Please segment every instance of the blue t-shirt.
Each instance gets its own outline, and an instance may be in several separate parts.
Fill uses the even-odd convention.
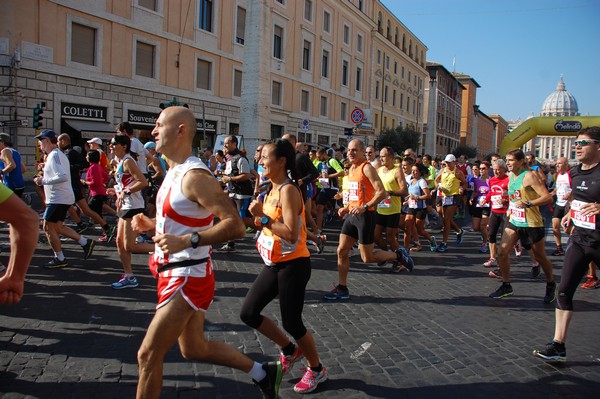
[[[4,184],[12,190],[24,188],[25,185],[21,168],[21,156],[19,152],[10,147],[5,147],[11,151],[15,167],[12,171],[7,174],[2,175]],[[6,166],[0,158],[0,169],[4,169]]]

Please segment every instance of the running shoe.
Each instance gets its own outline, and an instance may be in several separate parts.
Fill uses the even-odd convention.
[[[411,252],[420,252],[422,249],[422,245],[414,243],[416,244],[412,245],[411,246],[409,250]]]
[[[100,238],[98,238],[97,242],[102,243],[107,243],[109,238],[105,231]]]
[[[234,244],[230,243],[226,243],[226,244],[222,246],[219,250],[221,252],[235,252],[235,248]]]
[[[264,379],[259,382],[254,380],[254,383],[259,387],[262,392],[265,399],[274,399],[278,398],[279,389],[283,374],[282,371],[282,367],[281,362],[278,361],[274,362],[266,362],[262,364],[262,367],[265,371],[267,375]]]
[[[488,273],[489,276],[495,278],[502,279],[502,275],[500,269],[494,269]]]
[[[337,285],[328,293],[323,296],[324,301],[325,300],[346,300],[350,299],[349,290],[346,288],[344,289]]]
[[[306,393],[312,392],[317,388],[318,384],[327,380],[328,376],[325,366],[324,368],[323,366],[321,372],[315,372],[309,368],[303,369],[304,374],[301,380],[294,387],[294,391],[301,394]]]
[[[487,253],[489,252],[489,248],[487,243],[483,243],[480,248],[479,251],[481,253]]]
[[[554,302],[556,299],[556,284],[554,281],[550,283],[547,283],[545,293],[544,299],[544,303],[548,304]]]
[[[437,246],[436,251],[439,252],[446,252],[447,250],[447,244],[443,242],[441,244]]]
[[[84,252],[84,259],[88,259],[92,254],[95,246],[95,241],[90,239],[88,239],[86,244],[82,246],[82,248]]]
[[[456,243],[457,245],[461,244],[464,232],[465,231],[461,228],[459,233],[456,233]]]
[[[117,233],[117,225],[111,225],[108,230],[106,234],[108,238],[106,242],[109,243],[111,242],[116,235]]]
[[[402,266],[406,267],[409,272],[411,272],[414,268],[414,262],[413,260],[406,249],[402,247],[400,247],[395,251],[397,256],[397,262],[399,262]]]
[[[317,249],[317,253],[320,254],[323,252],[325,244],[327,239],[326,235],[320,234],[315,237],[317,238],[316,245]]]
[[[430,247],[430,251],[432,252],[436,251],[437,245],[435,236],[431,236]]]
[[[68,266],[68,263],[66,259],[60,260],[56,257],[55,257],[43,267],[51,269],[63,268]]]
[[[511,283],[502,283],[502,284],[496,291],[492,292],[489,296],[491,298],[499,299],[513,294],[513,290],[511,285],[509,284]]]
[[[89,226],[87,223],[82,222],[78,224],[77,225],[74,229],[78,234],[80,234],[87,230]]]
[[[566,348],[564,343],[558,343],[553,340],[548,343],[544,349],[538,350],[534,350],[533,353],[534,356],[539,357],[543,359],[548,360],[560,362],[566,362]]]
[[[118,289],[133,288],[138,287],[138,283],[136,277],[132,276],[128,278],[124,273],[121,278],[118,282],[112,283],[111,285],[113,289]]]
[[[484,261],[483,266],[486,267],[497,267],[498,265],[497,260],[494,258],[489,258],[485,263]]]
[[[588,275],[585,282],[581,285],[582,290],[583,289],[595,289],[600,287],[600,283],[597,277],[589,275]]]
[[[517,241],[514,247],[516,257],[520,257],[522,253],[522,247],[520,241]]]
[[[300,347],[296,344],[294,353],[290,356],[286,356],[282,353],[280,353],[279,361],[280,361],[283,375],[292,369],[293,365],[299,360],[303,358],[304,356]]]
[[[394,261],[390,270],[391,273],[399,273],[404,271],[408,271],[408,270],[405,266],[401,265],[398,261]]]
[[[537,278],[535,277],[539,276],[541,268],[540,269],[540,264],[537,262],[536,262],[532,264],[531,271],[531,277],[533,278]]]
[[[557,246],[557,247],[553,253],[552,252],[552,256],[561,256],[565,254],[564,250],[563,250],[562,246]]]

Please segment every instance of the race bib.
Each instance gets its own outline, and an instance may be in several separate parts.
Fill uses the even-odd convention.
[[[319,178],[318,180],[321,185],[323,189],[329,189],[330,187],[330,185],[329,178]]]
[[[272,259],[274,244],[274,239],[272,236],[268,236],[261,232],[256,244],[257,249],[265,264],[268,265],[273,265]]]
[[[409,199],[408,202],[408,207],[411,209],[417,209],[418,207],[418,201],[414,199]]]
[[[342,194],[342,201],[344,206],[347,206],[349,203],[349,195],[348,191],[343,191]]]
[[[359,183],[357,182],[348,182],[348,195],[349,201],[359,201],[358,191],[359,189]]]
[[[513,203],[511,203],[511,221],[513,221],[519,223],[526,223],[526,219],[525,214],[526,216],[525,208],[518,208],[513,205]]]
[[[555,203],[559,206],[565,206],[570,195],[571,191],[570,187],[560,186],[559,186],[556,193],[557,197],[557,203]]]
[[[586,203],[582,201],[573,200],[571,204],[570,215],[572,221],[575,226],[587,229],[595,230],[596,226],[596,215],[581,215],[581,209]]]
[[[495,209],[503,209],[504,207],[503,201],[502,199],[502,195],[491,195],[491,200],[492,208]]]
[[[476,207],[481,208],[489,208],[489,204],[486,202],[486,198],[485,196],[481,196],[477,198]]]
[[[454,197],[452,196],[443,196],[442,199],[442,205],[445,206],[449,206],[454,205]]]
[[[391,204],[391,197],[389,196],[388,195],[385,199],[380,202],[377,206],[379,208],[390,208]]]

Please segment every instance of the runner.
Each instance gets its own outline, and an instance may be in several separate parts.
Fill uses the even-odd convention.
[[[574,227],[568,243],[563,265],[561,281],[558,290],[558,297],[555,315],[555,330],[554,337],[544,349],[533,351],[534,355],[547,360],[560,361],[566,361],[566,351],[565,344],[568,330],[573,314],[573,297],[577,287],[587,271],[589,263],[594,261],[597,265],[600,261],[600,206],[598,202],[600,198],[600,138],[600,127],[590,127],[580,131],[575,141],[576,157],[580,164],[571,169],[571,175],[573,192],[570,211],[562,220],[562,224],[566,227],[572,222]]]
[[[295,363],[303,357],[307,358],[308,366],[301,380],[294,387],[294,392],[307,393],[316,389],[317,385],[328,378],[327,371],[321,364],[312,333],[306,329],[302,320],[302,311],[304,303],[306,286],[310,278],[311,270],[310,254],[306,244],[306,226],[304,214],[304,199],[301,191],[295,183],[299,178],[296,171],[297,160],[294,148],[288,140],[281,139],[272,144],[264,144],[260,164],[264,169],[264,174],[272,183],[263,202],[253,201],[249,209],[255,220],[247,218],[247,226],[262,226],[262,232],[257,241],[257,248],[265,264],[249,291],[242,307],[240,316],[243,322],[262,333],[279,347],[282,370],[284,374],[290,371]],[[297,345],[268,317],[261,314],[265,307],[278,296],[279,300],[283,328],[293,337]]]
[[[419,236],[426,238],[430,244],[430,251],[435,251],[437,247],[435,237],[433,237],[424,229],[425,219],[427,215],[427,201],[430,197],[430,193],[427,182],[425,179],[429,172],[428,168],[421,163],[415,163],[412,167],[411,173],[413,178],[408,186],[408,196],[406,199],[408,209],[408,213],[405,219],[405,234],[404,243],[405,247],[415,240],[417,247],[411,247],[410,251],[420,251],[422,247],[419,241]],[[415,230],[416,225],[416,236],[413,231]]]
[[[554,189],[551,194],[556,197],[556,201],[554,205],[554,209],[552,217],[552,228],[553,234],[556,244],[556,248],[552,255],[557,256],[564,255],[564,251],[561,242],[561,221],[568,209],[566,207],[572,190],[571,182],[571,178],[568,161],[566,157],[559,157],[556,163],[557,175]]]
[[[462,242],[463,230],[454,222],[453,218],[461,201],[462,195],[467,185],[465,175],[456,166],[456,157],[452,154],[448,154],[444,160],[446,167],[442,169],[436,178],[436,184],[441,184],[441,204],[443,208],[443,218],[444,222],[443,239],[442,243],[438,245],[437,252],[445,252],[447,249],[447,241],[451,228],[456,232],[456,244],[458,245]]]
[[[317,156],[320,162],[317,166],[319,174],[318,181],[321,187],[317,197],[317,205],[316,209],[317,215],[316,220],[316,224],[319,231],[315,233],[321,235],[323,226],[323,221],[326,212],[335,212],[335,203],[334,198],[339,189],[338,178],[343,176],[344,172],[342,167],[336,159],[330,157],[324,148],[320,148],[317,152]]]
[[[502,224],[503,229],[506,225],[506,214],[509,204],[508,187],[509,179],[506,173],[506,163],[501,159],[497,159],[493,164],[494,177],[489,180],[488,184],[490,188],[486,196],[486,201],[490,206],[491,212],[488,224],[488,234],[490,257],[483,265],[485,267],[498,267],[497,256],[497,234]]]
[[[469,201],[470,207],[470,212],[472,219],[472,230],[481,234],[482,242],[479,253],[488,253],[488,222],[490,214],[490,209],[489,202],[486,201],[487,195],[489,191],[489,186],[488,184],[489,176],[488,172],[490,164],[484,161],[479,164],[479,165],[475,163],[472,167],[472,173],[473,194]]]
[[[25,172],[25,167],[22,162],[20,153],[13,148],[13,144],[8,134],[4,133],[0,133],[0,182],[2,182],[19,197],[23,196],[25,184],[23,176],[23,172]]]
[[[348,177],[349,203],[347,207],[339,208],[338,213],[340,217],[347,216],[342,227],[337,251],[338,255],[338,273],[339,281],[332,291],[323,296],[324,300],[344,300],[351,299],[347,285],[347,279],[349,271],[349,253],[354,244],[358,239],[361,258],[364,263],[377,263],[390,261],[394,262],[393,268],[397,268],[400,263],[410,271],[414,268],[414,263],[405,248],[400,248],[396,251],[374,251],[375,206],[385,198],[386,194],[381,181],[375,170],[365,158],[364,144],[359,139],[353,139],[348,146],[348,159],[351,164]]]
[[[245,231],[237,212],[206,165],[199,159],[192,156],[192,144],[196,131],[196,123],[193,113],[185,107],[169,107],[162,111],[151,134],[156,138],[157,149],[167,157],[170,168],[157,196],[157,217],[155,222],[139,212],[134,217],[134,226],[139,232],[156,228],[154,253],[149,260],[150,269],[157,279],[158,299],[157,309],[138,352],[139,376],[137,391],[137,399],[156,399],[161,395],[164,356],[177,342],[183,358],[236,368],[249,374],[258,384],[266,398],[276,398],[282,374],[280,362],[258,364],[226,343],[207,341],[204,334],[205,314],[213,300],[215,285],[214,273],[210,256],[212,244],[243,236]],[[213,226],[213,217],[218,217],[220,222]]]
[[[509,207],[509,220],[502,236],[501,246],[498,256],[498,262],[502,276],[502,285],[488,296],[497,299],[514,294],[510,281],[510,260],[509,256],[517,240],[520,239],[523,246],[526,250],[532,249],[536,259],[540,264],[546,276],[547,282],[544,303],[552,303],[556,297],[556,284],[553,277],[552,266],[545,253],[545,245],[544,238],[545,234],[543,220],[539,207],[551,202],[552,198],[545,185],[534,173],[528,169],[523,151],[519,149],[508,151],[506,156],[508,168],[512,173],[509,179],[508,192],[510,200]]]

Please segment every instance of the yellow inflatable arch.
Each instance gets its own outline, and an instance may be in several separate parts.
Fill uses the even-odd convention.
[[[519,148],[532,139],[539,135],[546,136],[573,136],[582,129],[593,126],[600,126],[600,116],[572,116],[570,117],[536,117],[530,118],[518,126],[504,138],[500,146],[500,155],[505,156],[507,152],[515,148]]]

